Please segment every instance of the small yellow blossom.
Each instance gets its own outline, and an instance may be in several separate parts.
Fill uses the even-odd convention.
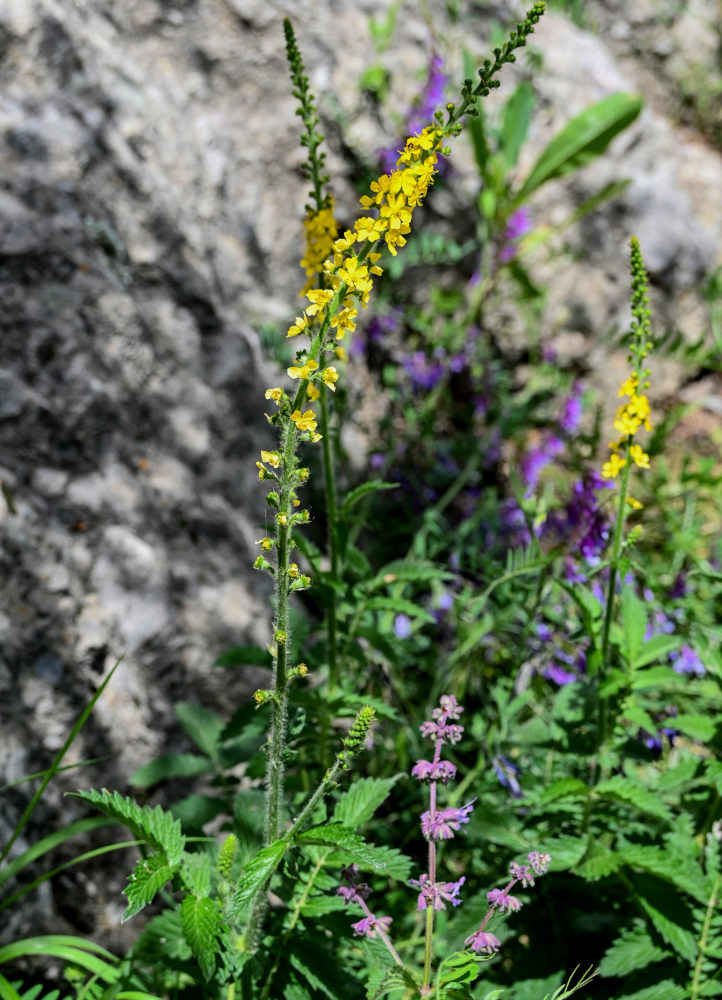
[[[619,389],[618,396],[621,397],[626,395],[632,397],[636,394],[636,389],[639,383],[636,373],[634,373],[624,381]]]
[[[602,465],[602,476],[605,478],[615,478],[623,467],[626,465],[626,459],[621,458],[616,452],[610,455],[609,460]]]
[[[330,302],[334,295],[333,291],[324,289],[312,289],[308,291],[306,296],[312,304],[306,310],[307,315],[314,315],[324,308]]]
[[[347,361],[348,356],[345,350],[340,344],[335,347],[335,353],[337,358],[342,361]]]
[[[642,509],[643,505],[641,502],[630,496],[627,498],[627,502],[632,509],[637,510]]]
[[[297,579],[300,575],[300,571],[297,563],[294,562],[290,564],[289,571],[289,576],[293,579]]]
[[[307,394],[308,400],[312,402],[316,400],[320,397],[320,390],[316,386],[311,383],[308,387]]]
[[[302,366],[292,366],[287,369],[287,373],[291,378],[304,379],[308,379],[313,372],[319,367],[318,363],[313,359],[308,359]]]
[[[276,387],[267,389],[265,393],[265,398],[280,403],[283,395],[283,391],[281,387]]]
[[[334,366],[329,366],[323,371],[322,376],[325,384],[333,391],[335,391],[335,385],[334,383],[338,381],[339,375],[337,370]]]
[[[319,433],[315,432],[311,432],[311,441],[312,443],[316,443],[321,440],[323,436]]]
[[[261,450],[261,458],[262,462],[267,463],[273,468],[278,468],[280,464],[280,456],[278,452],[272,452]]]
[[[287,339],[298,335],[304,332],[307,328],[307,318],[304,312],[304,315],[300,317],[296,317],[295,323],[290,327],[286,335]]]
[[[302,414],[297,408],[289,417],[296,425],[298,431],[309,431],[314,432],[317,425],[315,412],[309,409]]]
[[[630,448],[630,456],[636,465],[642,468],[650,468],[650,459],[648,454],[643,451],[642,447],[638,444],[633,444]]]
[[[273,546],[273,540],[267,537],[263,537],[258,543],[264,551],[270,551]]]
[[[278,524],[282,526],[287,526],[288,522],[287,515],[283,513],[279,513],[276,517]]]

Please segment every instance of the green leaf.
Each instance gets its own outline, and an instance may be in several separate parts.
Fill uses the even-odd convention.
[[[221,927],[222,917],[217,902],[208,898],[200,898],[190,893],[183,899],[180,906],[180,913],[182,932],[196,959],[206,982],[212,978],[215,966],[214,956],[219,947],[218,936]]]
[[[395,597],[378,596],[369,598],[365,603],[366,610],[391,612],[393,614],[403,614],[411,618],[419,619],[426,622],[433,623],[435,620],[432,614],[414,602]]]
[[[57,958],[86,970],[108,983],[115,983],[119,976],[118,959],[102,947],[84,939],[68,935],[41,935],[15,941],[0,948],[0,964],[20,958],[34,956],[41,956]]]
[[[187,702],[178,702],[174,707],[182,726],[188,735],[204,754],[216,762],[218,745],[225,723],[218,715],[210,710],[196,704]]]
[[[215,767],[209,758],[190,753],[175,753],[162,756],[137,769],[129,778],[129,782],[133,787],[148,788],[157,783],[168,779],[190,777],[213,772]]]
[[[296,938],[292,942],[292,950],[290,956],[290,963],[310,986],[334,1000],[347,1000],[349,983],[335,960],[335,956],[308,934],[301,939]]]
[[[545,839],[539,850],[550,854],[552,859],[551,866],[554,871],[561,871],[570,869],[577,865],[585,854],[588,848],[588,841],[586,837],[577,837],[566,835],[562,835],[556,838]]]
[[[92,790],[69,793],[87,802],[128,827],[138,839],[144,841],[163,854],[170,865],[178,865],[185,845],[185,838],[182,833],[180,823],[160,807],[140,806],[133,800],[118,793],[104,789],[99,792]]]
[[[424,582],[436,579],[441,580],[453,579],[453,574],[443,569],[432,562],[428,561],[396,560],[383,567],[369,584],[369,590],[399,582]]]
[[[527,134],[534,105],[534,94],[533,89],[527,81],[523,81],[515,90],[505,105],[502,124],[501,137],[501,150],[508,168],[515,166],[518,160],[519,153]]]
[[[399,857],[395,849],[379,848],[365,843],[362,837],[340,824],[329,824],[312,828],[297,836],[294,841],[301,846],[308,844],[331,846],[349,857],[362,868],[389,874],[395,858]],[[410,859],[403,858],[404,864]]]
[[[209,853],[192,853],[185,852],[183,856],[181,871],[184,884],[187,890],[200,897],[207,897],[210,893],[210,889],[212,862]]]
[[[244,645],[229,649],[218,657],[213,666],[225,667],[230,666],[259,666],[271,669],[273,662],[271,653],[266,649],[257,645]]]
[[[637,117],[642,107],[642,99],[626,93],[615,93],[597,102],[572,119],[550,142],[542,152],[514,200],[516,205],[528,200],[531,193],[549,180],[557,178],[582,167],[603,153],[611,141]]]
[[[645,813],[670,822],[672,818],[669,808],[661,801],[656,793],[641,783],[620,775],[616,775],[605,781],[600,782],[594,789],[594,795],[601,798],[622,801]]]
[[[378,479],[374,479],[363,483],[349,492],[340,506],[339,513],[342,517],[348,515],[354,505],[364,497],[372,493],[399,488],[400,483],[385,482]]]
[[[683,713],[675,717],[672,721],[673,727],[686,736],[690,738],[704,743],[708,743],[712,741],[715,735],[717,727],[714,718],[707,716]]]
[[[374,993],[371,996],[371,1000],[378,1000],[389,993],[399,989],[412,989],[415,995],[419,995],[419,987],[416,983],[412,974],[408,969],[395,965],[387,969]]]
[[[128,906],[121,919],[123,923],[132,917],[154,898],[157,893],[173,876],[179,867],[178,863],[173,865],[169,864],[164,856],[159,854],[154,854],[145,859],[138,861],[129,878],[128,884],[123,891],[128,898]]]
[[[4,976],[0,974],[0,1000],[21,1000],[21,996],[14,987]],[[26,994],[22,1000],[28,1000],[28,995]]]
[[[623,1000],[689,1000],[689,993],[687,989],[674,983],[673,981],[667,979],[652,986],[647,987],[632,994],[626,994]]]
[[[674,672],[671,667],[661,665],[635,672],[632,677],[632,690],[663,689],[681,691],[687,679]]]
[[[559,779],[553,782],[543,790],[540,800],[543,804],[563,798],[577,798],[586,799],[590,791],[589,787],[582,781],[576,778],[571,777]]]
[[[599,972],[602,977],[618,977],[625,976],[635,970],[660,961],[669,956],[670,952],[663,949],[656,945],[649,935],[642,921],[636,920],[633,926],[624,930],[620,936],[606,952],[600,964]]]
[[[664,657],[672,650],[680,646],[681,642],[680,637],[671,635],[658,635],[652,637],[644,642],[640,650],[632,662],[632,666],[635,670]]]
[[[699,903],[706,904],[709,893],[709,884],[703,875],[698,863],[688,852],[680,856],[671,851],[667,851],[648,845],[628,845],[617,853],[622,862],[632,867],[647,871],[672,884],[695,898]]]
[[[639,902],[653,925],[660,935],[676,952],[690,963],[694,962],[697,956],[697,947],[695,939],[691,932],[679,926],[676,922],[665,915],[648,900],[640,895]]]
[[[440,986],[459,982],[471,983],[477,979],[480,971],[480,965],[485,960],[467,951],[453,953],[441,962],[437,974],[437,981]]]
[[[279,839],[263,848],[255,854],[244,868],[238,885],[232,897],[230,917],[235,917],[242,908],[271,876],[282,860],[290,843],[284,839]]]
[[[623,863],[618,853],[613,852],[599,844],[593,843],[587,855],[580,864],[573,871],[588,881],[595,881],[608,875],[617,870]]]
[[[398,774],[388,779],[367,778],[357,779],[339,799],[334,810],[333,819],[338,823],[348,828],[355,829],[367,822],[388,796],[392,788],[403,775]]]
[[[644,642],[644,637],[647,627],[646,607],[643,601],[638,598],[631,586],[625,586],[622,592],[621,607],[621,619],[623,639],[623,651],[628,663],[633,664],[639,654]]]

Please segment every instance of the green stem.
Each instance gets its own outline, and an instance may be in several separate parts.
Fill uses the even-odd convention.
[[[629,478],[631,467],[630,451],[631,439],[627,438],[625,453],[626,461],[622,471],[617,517],[615,530],[603,627],[599,684],[603,682],[609,671],[609,646],[611,625],[614,611],[616,582],[623,539],[624,524],[626,517],[626,502]],[[607,715],[607,703],[605,698],[599,696],[597,743],[597,753],[606,741]]]
[[[432,948],[433,926],[433,919],[434,913],[432,905],[427,904],[426,909],[425,934],[424,965],[424,976],[420,994],[424,995],[428,993],[431,973]]]
[[[320,398],[321,406],[320,418],[322,438],[325,496],[328,525],[328,539],[331,574],[335,582],[338,573],[339,559],[336,524],[337,518],[337,501],[332,446],[331,442],[328,400],[328,388],[322,385]],[[337,643],[337,615],[335,586],[330,586],[328,594],[327,627],[328,643],[329,687],[330,693],[336,689],[338,682]]]
[[[699,942],[697,959],[695,964],[693,976],[690,986],[690,1000],[698,1000],[702,983],[703,968],[707,958],[707,947],[713,914],[719,902],[719,893],[722,886],[722,876],[718,875],[714,883],[711,895],[708,901]]]

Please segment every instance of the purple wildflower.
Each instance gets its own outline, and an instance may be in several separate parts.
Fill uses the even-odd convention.
[[[465,940],[466,947],[475,952],[484,952],[491,955],[499,950],[501,943],[499,939],[493,934],[482,930],[478,930]]]
[[[419,728],[423,736],[431,739],[435,741],[440,739],[449,744],[454,744],[458,743],[462,736],[464,727],[455,724],[449,725],[444,725],[427,719]]]
[[[461,887],[465,881],[465,875],[456,882],[438,882],[432,883],[428,874],[422,874],[419,880],[410,879],[410,884],[417,887],[421,890],[418,899],[417,906],[418,910],[425,910],[429,905],[436,911],[447,909],[445,903],[449,902],[454,906],[460,905],[461,901],[458,896]]]
[[[402,365],[411,382],[414,391],[424,390],[428,391],[434,388],[444,375],[444,366],[437,360],[433,361],[427,358],[423,351],[416,351],[410,356],[402,358]]]
[[[509,913],[518,911],[522,905],[521,901],[516,897],[508,895],[507,890],[497,889],[487,892],[487,898],[492,906],[498,907],[502,912]]]
[[[678,673],[685,674],[693,674],[696,676],[704,676],[707,671],[699,656],[688,644],[683,644],[679,650],[675,650],[670,653],[670,658],[673,662],[673,670]]]
[[[337,895],[342,897],[346,905],[352,902],[359,903],[370,895],[370,887],[364,883],[361,884],[349,886],[341,886],[337,888]]]
[[[579,426],[582,414],[582,387],[580,383],[575,383],[570,394],[564,401],[562,412],[559,422],[561,428],[566,434],[571,435],[575,433]]]
[[[541,444],[524,455],[521,461],[521,471],[522,481],[526,484],[525,497],[530,497],[538,483],[541,472],[558,455],[564,450],[563,442],[554,435],[547,435]]]
[[[513,798],[520,798],[523,794],[519,783],[517,777],[520,773],[520,769],[503,755],[499,754],[492,758],[492,763],[498,779],[502,787],[508,788]]]
[[[451,839],[459,829],[461,825],[469,822],[469,817],[474,805],[475,799],[460,808],[451,807],[438,811],[432,816],[429,811],[423,813],[421,817],[422,831],[425,837],[430,840]]]
[[[408,638],[411,634],[411,621],[409,617],[402,613],[396,615],[394,622],[394,631],[397,638],[403,640]]]
[[[418,760],[412,771],[412,775],[421,781],[428,782],[434,782],[438,781],[445,784],[456,776],[456,769],[455,765],[448,761],[442,760],[436,762],[423,760]]]
[[[370,939],[374,939],[379,934],[387,933],[391,922],[391,917],[382,917],[378,918],[372,915],[369,915],[351,926],[356,936],[365,936]]]
[[[527,859],[532,869],[537,876],[541,876],[547,873],[551,860],[551,855],[537,851],[533,851],[528,854]]]
[[[565,685],[576,681],[578,678],[576,674],[564,669],[564,668],[554,661],[544,670],[544,675],[547,679],[552,681],[561,687]]]
[[[519,864],[515,862],[511,862],[509,866],[510,873],[513,879],[521,882],[523,886],[535,886],[533,867]]]
[[[504,264],[509,263],[514,257],[517,251],[516,242],[529,232],[531,228],[530,214],[528,207],[522,206],[513,213],[509,218],[502,238],[503,244],[499,254],[499,263]]]
[[[669,591],[668,595],[670,599],[679,599],[687,595],[688,591],[685,572],[682,569],[678,574]]]

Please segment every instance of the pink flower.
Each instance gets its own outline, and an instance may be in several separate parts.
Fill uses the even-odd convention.
[[[510,862],[509,869],[512,878],[521,882],[523,886],[534,886],[535,882],[533,872],[531,867],[519,864],[515,862]]]
[[[437,763],[424,760],[418,760],[412,771],[412,775],[421,781],[431,782],[434,781],[439,781],[445,784],[456,775],[456,767],[451,762],[443,760],[435,762]]]
[[[459,831],[461,824],[469,823],[469,817],[475,801],[475,799],[460,808],[448,808],[435,812],[433,819],[429,810],[421,815],[422,831],[426,838],[436,840],[453,838],[455,831]]]
[[[488,954],[492,954],[499,950],[501,943],[499,939],[493,934],[479,930],[465,940],[465,945],[474,952],[484,951]]]
[[[418,887],[421,891],[418,898],[417,910],[425,910],[430,904],[435,911],[447,909],[445,903],[449,902],[454,906],[458,906],[462,901],[457,897],[461,887],[465,881],[464,875],[456,882],[443,883],[443,882],[431,883],[428,874],[423,874],[419,880],[410,879],[410,884]]]
[[[352,925],[355,936],[365,936],[371,939],[375,938],[379,932],[383,933],[387,933],[391,922],[391,917],[385,917],[377,918],[371,915]]]
[[[496,906],[504,912],[508,913],[517,911],[521,908],[522,904],[518,898],[509,895],[503,890],[497,888],[487,892],[487,898],[492,906]]]

